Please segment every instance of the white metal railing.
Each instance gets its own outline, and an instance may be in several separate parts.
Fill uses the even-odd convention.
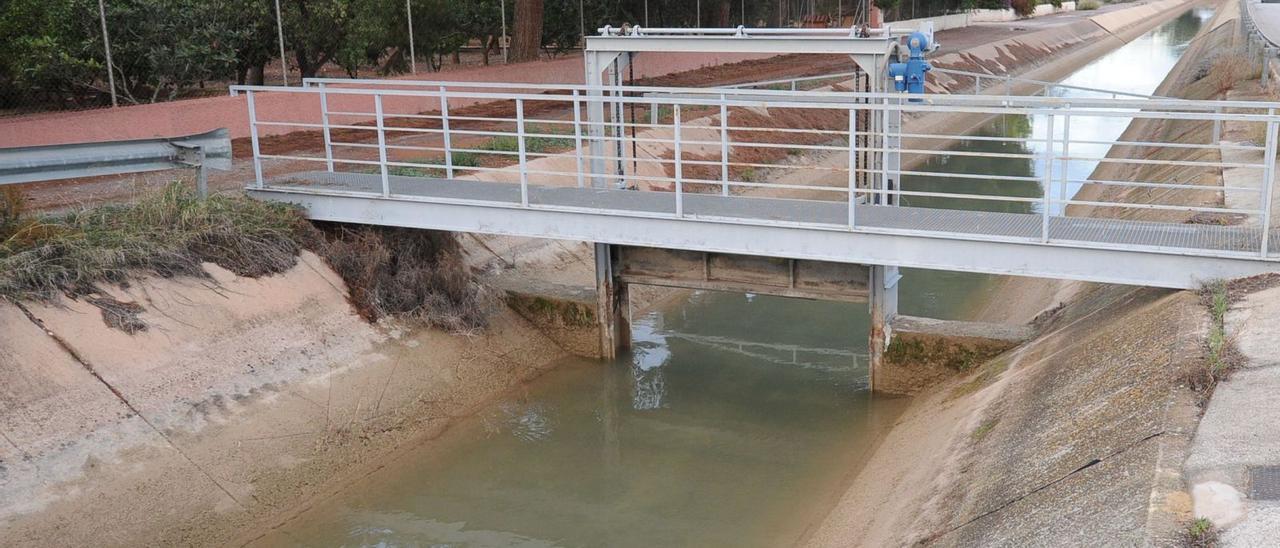
[[[309,80],[303,88],[235,86],[232,92],[247,94],[256,188],[268,187],[268,170],[283,176],[320,165],[324,171],[376,178],[376,189],[331,187],[322,191],[445,201],[503,202],[505,207],[594,210],[605,208],[552,197],[541,190],[560,187],[633,188],[637,196],[669,198],[670,208],[642,214],[700,220],[798,225],[841,230],[876,230],[876,225],[858,218],[861,205],[900,205],[957,210],[1014,212],[1041,218],[1039,233],[1031,236],[919,226],[919,231],[966,238],[1015,239],[1054,244],[1050,218],[1081,216],[1074,208],[1092,209],[1090,216],[1129,218],[1178,213],[1218,215],[1270,227],[1279,103],[1137,99],[924,95],[907,102],[905,95],[705,88],[555,86],[513,83],[384,82],[363,89],[364,82]],[[707,194],[728,197],[743,195],[847,203],[847,218],[778,219],[709,212],[689,205]],[[891,121],[902,114],[932,112],[1025,116],[1038,120],[1029,134],[976,135],[894,131]],[[1163,142],[1097,138],[1071,129],[1109,118],[1186,121],[1204,126],[1204,139]],[[428,179],[497,181],[519,186],[517,198],[436,197],[413,186]],[[323,134],[323,150],[263,150],[262,132],[313,131]],[[1216,127],[1228,120],[1261,128],[1265,143],[1220,145]],[[1241,229],[1252,249],[1177,250],[1181,252],[1268,256],[1268,231]],[[314,101],[318,111],[311,119],[282,119],[260,104],[268,96],[275,104]],[[1219,186],[1203,181],[1233,167],[1251,170],[1248,184]],[[1225,162],[1218,156],[1223,148],[1263,154],[1262,162]],[[1206,177],[1168,176],[1154,166],[1198,168]],[[946,149],[957,140],[985,144],[989,150]],[[1205,152],[1182,160],[1161,156],[1174,149]],[[1094,166],[1126,166],[1105,178]],[[1138,195],[1115,196],[1106,189],[1129,189]],[[1158,240],[1143,247],[1166,249]],[[284,165],[269,170],[264,162]],[[957,159],[972,159],[960,168]]]
[[[1050,90],[1068,90],[1092,93],[1113,98],[1150,98],[1173,99],[1167,97],[1058,83],[1013,76],[1008,74],[1000,75],[939,67],[933,67],[931,72],[974,79],[974,83],[971,89],[975,95],[993,90],[1002,91],[1005,96],[1014,95],[1015,86],[1020,87],[1032,86],[1040,89],[1034,95],[1051,96]],[[838,81],[853,78],[860,73],[854,72],[841,72],[829,74],[760,81],[729,85],[724,87],[735,89],[751,88],[786,89],[790,91],[803,91],[801,84],[816,82]],[[959,90],[951,90],[953,94]]]

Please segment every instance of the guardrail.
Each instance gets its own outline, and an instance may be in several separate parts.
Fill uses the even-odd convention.
[[[199,170],[197,185],[201,197],[207,195],[207,169],[231,170],[232,148],[227,129],[218,129],[209,132],[181,137],[114,141],[6,148],[0,148],[0,185],[133,173],[183,168],[195,168]]]
[[[1198,250],[1143,241],[1138,247],[1183,253],[1268,256],[1273,188],[1279,104],[1257,102],[951,95],[906,96],[893,94],[694,88],[557,86],[511,83],[398,82],[367,89],[335,86],[315,81],[303,88],[236,86],[233,91],[248,95],[256,188],[289,183],[295,173],[314,168],[372,182],[373,187],[335,182],[317,191],[421,200],[486,202],[474,197],[449,197],[427,180],[507,182],[519,192],[512,207],[609,211],[610,207],[545,194],[547,188],[631,188],[637,198],[662,198],[670,206],[644,215],[847,230],[873,230],[873,222],[858,218],[858,205],[906,205],[933,210],[1021,213],[1042,219],[1033,237],[998,226],[975,230],[920,226],[907,229],[965,238],[1025,240],[1052,244],[1051,217],[1128,219],[1179,214],[1245,223],[1245,240]],[[904,113],[967,113],[982,116],[1021,116],[1036,120],[1026,132],[1009,135],[965,135],[945,132],[894,133],[886,121]],[[848,211],[839,220],[802,210],[784,217],[767,211],[755,216],[687,207],[701,195],[772,197],[805,203],[842,202]],[[1191,123],[1203,140],[1100,140],[1078,134],[1091,123],[1117,118]],[[255,108],[254,97],[263,93],[286,93],[318,101],[324,113],[321,124],[279,120]],[[324,146],[302,153],[265,151],[257,130],[271,125],[320,132]],[[1225,120],[1258,127],[1263,144],[1220,144],[1215,130]],[[1218,186],[1218,177],[1224,169],[1249,169],[1248,184]],[[1260,162],[1223,161],[1217,154],[1224,148],[1263,155]],[[986,150],[947,150],[942,144],[960,141],[982,145]],[[1197,177],[1166,173],[1170,165],[1197,171]],[[1095,166],[1114,166],[1109,177],[1100,176]],[[1208,151],[1179,160],[1173,152]],[[423,100],[439,105],[436,110],[422,110]]]

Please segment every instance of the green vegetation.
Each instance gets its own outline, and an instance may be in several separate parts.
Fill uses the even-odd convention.
[[[1078,0],[1076,4],[1076,11],[1090,11],[1099,9],[1101,7],[1101,3],[1097,0]]]
[[[1184,537],[1184,545],[1190,548],[1212,548],[1218,544],[1218,530],[1211,520],[1202,517],[1196,519],[1187,527]]]
[[[998,423],[998,419],[993,418],[983,421],[971,434],[971,439],[974,441],[981,441],[996,425]]]
[[[1224,353],[1226,344],[1225,331],[1225,315],[1229,307],[1226,282],[1217,281],[1209,286],[1209,309],[1211,317],[1211,324],[1207,344],[1209,352],[1208,360],[1211,374],[1216,377],[1221,375],[1227,367]]]
[[[311,229],[297,210],[290,207],[238,197],[217,196],[204,200],[179,184],[172,184],[129,205],[106,205],[54,217],[38,218],[7,218],[0,233],[0,299],[51,301],[64,294],[88,294],[96,283],[124,283],[134,271],[166,277],[178,275],[206,276],[201,264],[209,261],[243,276],[262,276],[291,268]],[[0,211],[21,210],[16,193],[5,192]]]
[[[1225,317],[1231,302],[1228,283],[1220,280],[1206,284],[1200,291],[1201,300],[1209,312],[1210,323],[1205,342],[1205,353],[1204,366],[1188,372],[1185,379],[1192,388],[1206,398],[1210,395],[1217,383],[1226,378],[1234,366],[1235,351],[1225,331]]]

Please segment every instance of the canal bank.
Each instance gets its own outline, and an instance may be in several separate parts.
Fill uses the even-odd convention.
[[[945,546],[1056,544],[1184,545],[1190,524],[1199,515],[1240,517],[1229,501],[1205,500],[1191,488],[1195,472],[1222,455],[1211,451],[1188,462],[1206,443],[1196,429],[1216,376],[1212,340],[1220,321],[1211,312],[1208,295],[1090,284],[1007,279],[995,283],[995,294],[1011,296],[991,303],[982,313],[1002,316],[1028,303],[1053,306],[1037,318],[1039,337],[965,374],[919,394],[868,463],[855,474],[844,497],[809,540],[814,546],[847,546],[851,537],[866,545],[926,544]],[[1221,92],[1215,82],[1220,62],[1238,48],[1235,6],[1219,4],[1156,90],[1156,94],[1203,99]],[[1192,122],[1159,127],[1137,122],[1121,129],[1126,139],[1205,143],[1212,129]],[[1239,438],[1244,429],[1219,422],[1210,439],[1234,439],[1235,455],[1258,455],[1261,448],[1246,449]],[[1222,175],[1200,179],[1191,167],[1176,168],[1211,188],[1222,186]],[[1095,167],[1091,179],[1116,177],[1107,167]],[[1188,149],[1166,159],[1187,160],[1202,152]],[[1216,459],[1222,470],[1239,464],[1240,458]],[[1141,203],[1147,193],[1133,193],[1120,199]],[[1124,174],[1138,180],[1155,165]],[[1257,539],[1264,529],[1254,529],[1240,538]],[[1083,194],[1115,191],[1085,187]]]

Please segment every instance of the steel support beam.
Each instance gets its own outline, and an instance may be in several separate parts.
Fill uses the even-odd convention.
[[[630,313],[628,285],[619,278],[617,271],[616,258],[616,246],[597,242],[594,246],[597,299],[597,320],[600,336],[600,359],[610,360],[615,359],[620,352],[630,348]]]
[[[1205,281],[1252,276],[1276,270],[1276,263],[1259,259],[1256,254],[1212,257],[1150,250],[1088,247],[1095,244],[1053,241],[1047,244],[1022,240],[973,240],[914,231],[872,230],[865,228],[854,231],[781,225],[760,225],[557,210],[319,194],[299,190],[249,189],[249,194],[259,198],[298,204],[308,209],[310,218],[319,220],[593,242],[798,259],[1036,277],[1183,289],[1199,288]]]

